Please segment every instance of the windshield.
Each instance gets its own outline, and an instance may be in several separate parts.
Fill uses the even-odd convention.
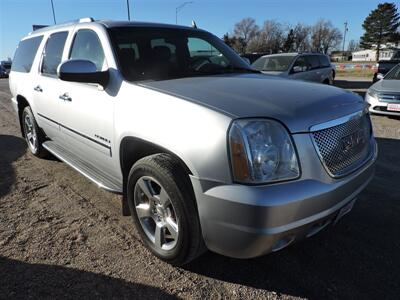
[[[383,78],[386,80],[400,80],[400,64],[396,66]]]
[[[118,27],[109,29],[110,34],[118,59],[121,71],[123,75],[128,81],[151,80],[160,80],[192,76],[197,76],[238,72],[254,72],[237,54],[216,37],[206,32],[187,29],[177,29],[146,27],[142,28],[138,27]]]
[[[255,61],[252,65],[253,68],[260,71],[287,71],[292,62],[295,56],[264,56]]]

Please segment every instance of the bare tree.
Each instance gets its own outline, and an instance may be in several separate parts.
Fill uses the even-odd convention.
[[[327,54],[331,50],[337,47],[340,43],[343,37],[341,31],[337,28],[333,27],[332,22],[321,19],[311,28],[312,34],[312,50],[320,52]]]
[[[298,52],[302,52],[309,51],[311,47],[310,42],[311,29],[310,26],[305,25],[301,23],[299,23],[293,28],[294,36],[294,50]]]
[[[240,44],[244,47],[239,51],[241,52],[245,52],[248,44],[254,37],[258,34],[259,28],[256,22],[253,18],[245,18],[235,24],[234,29],[234,34],[237,39],[241,41],[241,43]]]
[[[276,53],[282,50],[286,37],[285,31],[282,24],[276,21],[272,20],[268,20],[264,22],[263,26],[258,35],[253,38],[250,42],[248,46],[248,50],[253,52]]]
[[[353,52],[358,50],[360,49],[358,41],[357,41],[353,39],[351,40],[350,40],[348,44],[347,51]]]

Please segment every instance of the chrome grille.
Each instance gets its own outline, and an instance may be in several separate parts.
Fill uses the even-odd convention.
[[[342,176],[354,170],[364,163],[371,153],[371,136],[372,132],[370,118],[366,113],[361,115],[358,115],[339,125],[312,132],[312,135],[316,149],[325,167],[330,175],[334,177]]]
[[[386,94],[379,94],[378,96],[378,100],[381,102],[396,103],[400,103],[400,93],[396,93],[390,94],[384,93]]]

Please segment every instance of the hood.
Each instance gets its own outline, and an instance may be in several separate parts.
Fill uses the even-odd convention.
[[[383,79],[375,83],[371,88],[372,89],[379,93],[385,92],[388,93],[400,93],[400,80],[387,80]]]
[[[200,104],[221,112],[234,118],[259,117],[274,118],[284,123],[292,133],[307,132],[311,126],[344,116],[362,110],[365,106],[363,99],[355,94],[341,89],[320,84],[315,84],[259,74],[230,74],[226,75],[219,75],[166,80],[141,83],[140,85],[149,88]]]

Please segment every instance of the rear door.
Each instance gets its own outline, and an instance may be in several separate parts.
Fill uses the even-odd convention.
[[[50,138],[56,141],[60,138],[58,119],[61,101],[58,91],[59,81],[57,74],[57,68],[62,60],[65,45],[69,32],[67,31],[60,31],[49,35],[42,53],[40,66],[39,67],[39,74],[35,83],[34,90],[34,97],[39,124]]]
[[[321,68],[320,61],[318,57],[318,55],[310,55],[306,56],[306,60],[307,59],[310,66],[310,81],[322,83],[324,79],[324,73],[322,69]]]

